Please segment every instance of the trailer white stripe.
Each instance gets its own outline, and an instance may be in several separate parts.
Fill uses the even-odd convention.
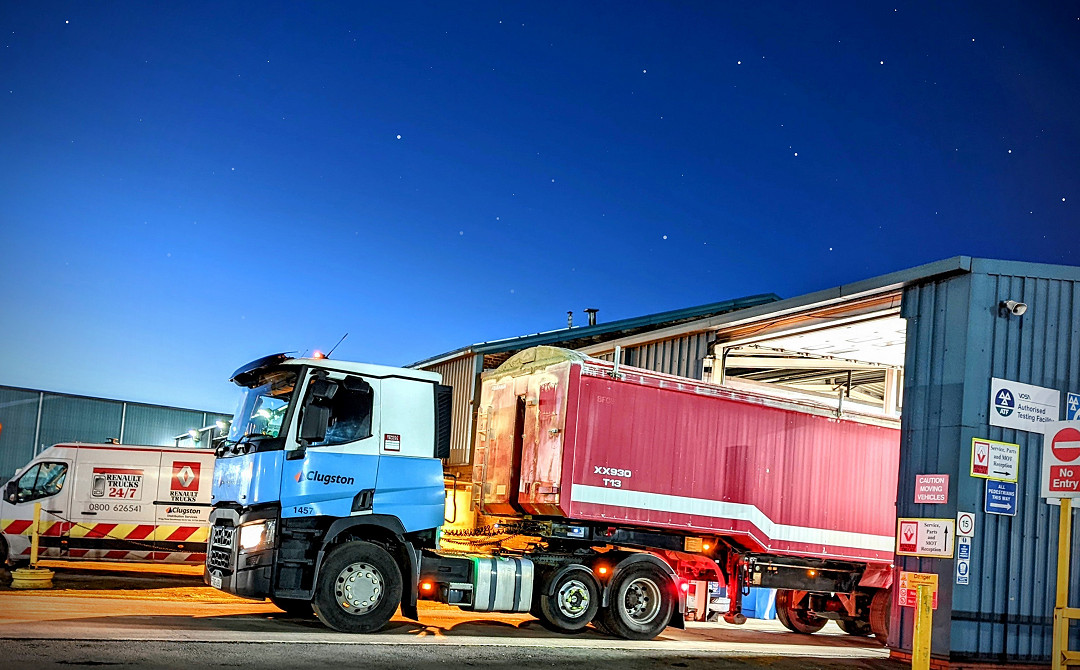
[[[895,537],[779,524],[773,521],[754,505],[714,500],[585,485],[575,483],[572,487],[571,502],[598,504],[637,509],[646,509],[672,513],[719,518],[728,518],[750,522],[773,540],[853,548],[892,553],[894,548]]]

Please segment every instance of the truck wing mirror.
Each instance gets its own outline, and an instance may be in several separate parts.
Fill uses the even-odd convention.
[[[17,501],[17,482],[13,480],[7,483],[5,491],[5,497],[9,502],[14,503]]]
[[[298,437],[302,443],[310,444],[322,441],[325,437],[331,413],[330,408],[315,404],[308,404],[303,410],[301,425]]]

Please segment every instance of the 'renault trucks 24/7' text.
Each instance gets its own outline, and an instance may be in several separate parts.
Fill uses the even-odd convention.
[[[552,631],[573,632],[590,624],[625,639],[652,639],[670,625],[683,626],[687,580],[719,581],[732,598],[727,621],[741,623],[740,599],[751,586],[777,589],[777,616],[790,630],[812,634],[832,618],[849,634],[888,636],[899,431],[887,421],[748,393],[623,366],[552,347],[536,347],[519,353],[483,376],[476,426],[472,501],[480,517],[476,528],[442,532],[448,502],[441,459],[449,456],[451,392],[436,373],[330,360],[270,356],[245,365],[232,376],[245,393],[215,466],[206,577],[213,586],[241,596],[270,600],[288,612],[315,612],[323,623],[339,631],[368,632],[382,628],[400,606],[403,615],[416,620],[418,599],[433,599],[472,611],[530,612]]]

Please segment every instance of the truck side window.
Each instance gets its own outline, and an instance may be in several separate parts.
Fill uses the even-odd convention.
[[[17,502],[21,503],[48,497],[59,493],[62,488],[66,477],[67,465],[63,463],[54,462],[38,463],[18,478],[17,489]]]
[[[352,378],[339,388],[330,402],[330,420],[324,440],[313,446],[328,446],[342,444],[367,438],[372,436],[373,392],[371,385],[356,378]]]

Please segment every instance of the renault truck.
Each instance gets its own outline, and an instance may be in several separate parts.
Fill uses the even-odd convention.
[[[242,367],[231,377],[244,395],[215,465],[205,577],[212,586],[243,597],[270,600],[288,612],[312,613],[335,631],[368,632],[383,628],[396,612],[417,620],[419,599],[435,600],[475,612],[529,612],[550,630],[569,633],[591,626],[624,639],[653,639],[669,626],[683,627],[688,583],[701,580],[725,585],[732,604],[726,620],[740,623],[740,599],[750,587],[777,588],[779,620],[792,631],[811,634],[833,619],[849,634],[887,636],[900,431],[888,420],[753,394],[608,362],[553,346],[523,350],[482,377],[471,482],[465,484],[476,516],[470,527],[448,524],[460,484],[444,478],[442,459],[449,455],[451,394],[436,373],[316,358],[264,357]]]

